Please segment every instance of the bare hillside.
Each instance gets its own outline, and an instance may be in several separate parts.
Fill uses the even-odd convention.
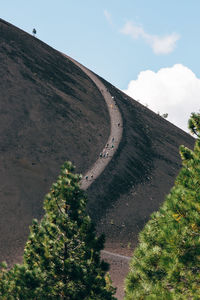
[[[105,102],[98,89],[85,73],[58,52],[30,35],[5,22],[0,19],[0,91],[0,193],[0,234],[1,238],[0,247],[0,260],[7,259],[14,262],[17,254],[21,255],[28,231],[28,227],[33,217],[41,218],[42,214],[42,204],[44,196],[59,172],[60,168],[64,161],[70,160],[77,166],[77,172],[85,172],[97,158],[106,141],[109,134],[109,116]]]
[[[107,107],[102,95],[92,80],[77,66],[70,60],[41,41],[0,19],[0,73],[1,79],[0,86],[1,90],[0,99],[0,169],[0,261],[5,259],[11,264],[20,260],[28,232],[28,227],[33,217],[39,218],[43,215],[42,206],[43,198],[59,172],[60,167],[65,160],[71,160],[77,167],[77,172],[85,173],[97,159],[107,141],[110,131],[110,121]],[[102,174],[95,180],[88,190],[88,211],[97,226],[98,233],[106,232],[106,250],[118,254],[118,258],[104,253],[104,258],[111,262],[111,273],[115,285],[119,287],[118,296],[120,300],[123,293],[123,282],[128,266],[119,255],[130,255],[137,242],[138,233],[143,227],[152,212],[158,209],[172,186],[181,166],[181,162],[178,151],[181,144],[192,148],[195,140],[183,131],[132,99],[103,79],[98,77],[114,98],[123,118],[123,134],[119,146],[112,159]]]

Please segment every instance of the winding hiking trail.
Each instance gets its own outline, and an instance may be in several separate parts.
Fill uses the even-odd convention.
[[[104,98],[109,112],[110,120],[110,134],[108,139],[103,149],[101,149],[99,157],[95,163],[91,167],[84,175],[81,181],[81,189],[86,190],[93,182],[104,170],[111,160],[114,154],[117,150],[122,137],[123,131],[123,121],[119,110],[114,98],[105,86],[97,76],[91,71],[75,60],[68,56],[62,53],[66,57],[79,67],[82,71],[86,73],[90,79],[94,82]],[[118,274],[122,273],[120,277],[124,279],[128,271],[129,266],[129,262],[131,258],[126,256],[104,250],[101,253],[102,258],[109,262],[111,265],[111,272],[114,266],[114,271],[113,273],[114,275],[117,268],[117,279],[113,278],[113,282],[118,283]],[[124,294],[123,289],[121,283],[116,295],[118,299],[122,299]]]
[[[112,158],[118,147],[123,133],[123,123],[121,115],[114,98],[109,92],[105,86],[97,76],[91,71],[70,57],[62,53],[66,57],[79,67],[82,71],[86,73],[90,79],[94,82],[104,98],[109,112],[110,120],[110,134],[108,139],[104,147],[100,152],[102,155],[102,157],[99,157],[95,163],[91,167],[84,175],[81,181],[81,188],[86,191],[87,189],[100,174],[101,174]]]

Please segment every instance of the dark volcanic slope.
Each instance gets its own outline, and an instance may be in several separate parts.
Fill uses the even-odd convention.
[[[77,67],[58,52],[37,39],[9,24],[0,19],[0,136],[0,260],[9,258],[10,263],[17,254],[21,254],[28,230],[28,226],[34,216],[38,218],[42,215],[42,203],[45,194],[58,174],[61,165],[66,160],[71,160],[77,167],[77,172],[84,172],[97,158],[100,150],[104,146],[109,134],[109,117],[104,100],[93,82]]]
[[[47,45],[10,25],[0,20],[0,40],[1,44],[0,53],[1,72],[0,119],[0,216],[0,261],[8,257],[10,263],[17,260],[21,255],[31,219],[42,215],[41,205],[45,194],[54,179],[58,174],[60,165],[67,159],[72,160],[77,166],[77,170],[83,172],[94,162],[105,143],[109,134],[109,119],[105,103],[96,87],[86,75],[76,66]],[[143,227],[152,212],[158,208],[169,191],[181,166],[181,162],[178,151],[179,145],[183,144],[192,148],[195,140],[184,132],[127,96],[110,84],[102,79],[104,83],[115,98],[123,117],[124,128],[122,140],[118,150],[106,169],[88,190],[89,197],[88,210],[91,216],[97,223],[98,233],[105,232],[107,237],[106,248],[111,251],[123,254],[133,254],[131,249],[136,245],[138,233]],[[122,286],[124,275],[120,275],[115,281],[119,287]],[[111,271],[116,273],[117,268],[114,263]],[[121,274],[125,274],[125,268]]]
[[[107,82],[102,79],[110,92],[114,97],[120,109],[123,119],[124,127],[122,140],[118,150],[110,163],[103,173],[88,190],[89,199],[88,210],[94,221],[97,222],[97,229],[99,233],[105,232],[106,236],[106,250],[119,254],[132,255],[133,249],[136,245],[138,240],[138,234],[148,220],[151,213],[159,208],[164,199],[166,194],[168,194],[181,167],[181,160],[179,154],[179,147],[182,143],[192,149],[195,140],[189,135],[129,97]],[[124,291],[123,293],[124,280],[128,270],[128,264],[126,260],[122,260],[117,257],[107,255],[105,258],[111,265],[110,273],[113,284],[117,289],[117,299],[123,299]]]
[[[89,198],[88,210],[98,225],[98,232],[105,232],[107,241],[106,248],[111,251],[124,254],[132,255],[132,250],[136,244],[138,234],[149,218],[150,214],[158,208],[164,200],[166,194],[168,194],[181,167],[181,160],[179,154],[179,147],[182,143],[192,149],[194,142],[194,138],[126,95],[107,82],[102,79],[110,92],[114,97],[120,109],[123,118],[124,126],[122,141],[118,150],[113,159],[102,175],[100,176],[88,190]]]

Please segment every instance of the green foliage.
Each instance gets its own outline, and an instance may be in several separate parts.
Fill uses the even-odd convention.
[[[189,121],[189,127],[192,132],[197,135],[194,152],[181,145],[180,150],[183,166],[175,182],[174,186],[171,190],[164,203],[158,212],[152,214],[150,221],[147,223],[139,238],[139,244],[134,253],[130,266],[130,270],[126,280],[126,300],[139,299],[171,299],[175,300],[194,299],[200,299],[200,114],[193,113]]]
[[[35,28],[33,28],[32,32],[35,37],[36,34],[37,33]]]
[[[40,223],[35,218],[30,229],[30,234],[24,250],[23,265],[15,265],[12,269],[8,270],[6,265],[2,263],[0,274],[0,299],[62,299],[79,300],[86,299],[90,300],[99,299],[114,299],[113,295],[115,291],[107,277],[108,265],[100,259],[100,252],[103,248],[104,242],[104,236],[96,237],[94,227],[89,217],[85,212],[86,202],[86,197],[79,184],[81,176],[73,173],[74,168],[70,162],[66,162],[62,167],[60,175],[45,198],[44,205],[45,214]]]
[[[163,115],[162,113],[162,117],[166,119],[168,117],[168,113],[164,113]]]

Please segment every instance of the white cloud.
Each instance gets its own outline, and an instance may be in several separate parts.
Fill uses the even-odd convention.
[[[136,100],[140,100],[142,104],[147,104],[149,108],[156,112],[165,113],[169,113],[168,120],[184,130],[188,132],[187,125],[191,112],[198,112],[200,108],[200,79],[187,67],[181,64],[177,64],[170,68],[163,68],[156,72],[149,70],[143,71],[139,73],[137,80],[131,80],[126,91],[123,91]]]
[[[104,11],[104,15],[106,19],[110,25],[113,25],[112,17],[110,13],[105,9]]]
[[[175,48],[177,40],[180,38],[178,34],[174,33],[170,34],[172,35],[163,36],[165,37],[160,38],[156,36],[151,36],[150,43],[151,46],[155,54],[167,54],[173,52],[173,51]]]
[[[142,38],[150,45],[153,50],[155,54],[166,54],[170,53],[175,49],[176,43],[180,37],[178,34],[174,33],[160,37],[156,35],[152,35],[145,32],[142,26],[137,26],[133,24],[133,23],[129,21],[124,26],[121,30],[120,32],[126,35],[130,36],[134,39]]]
[[[136,39],[140,37],[140,36],[144,38],[145,38],[146,35],[142,27],[141,26],[137,26],[133,25],[133,23],[129,21],[130,22],[127,22],[121,30],[121,34],[122,33],[126,35],[130,35],[133,39]]]

